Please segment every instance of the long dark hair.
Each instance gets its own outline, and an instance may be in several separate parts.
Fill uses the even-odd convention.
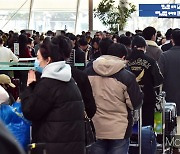
[[[28,46],[27,48],[28,39],[26,35],[22,34],[18,36],[20,37],[18,39],[19,47],[19,57],[25,58],[30,57],[30,54],[28,52]]]
[[[60,35],[55,37],[48,43],[44,43],[40,45],[40,51],[43,58],[44,59],[48,59],[46,58],[51,57],[52,62],[63,61],[67,59],[67,57],[68,59],[72,50],[72,45],[70,39],[64,36],[60,36]]]

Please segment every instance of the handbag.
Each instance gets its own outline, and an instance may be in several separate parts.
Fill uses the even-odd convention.
[[[85,120],[84,118],[85,126],[85,143],[86,147],[88,147],[92,145],[96,140],[96,138],[94,126],[92,120],[89,118],[88,117],[86,113],[85,114]]]

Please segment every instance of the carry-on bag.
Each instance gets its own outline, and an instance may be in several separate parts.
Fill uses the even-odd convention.
[[[156,154],[157,145],[155,132],[154,131],[152,127],[153,126],[145,126],[143,127],[142,128],[142,154]]]
[[[154,131],[152,127],[153,126],[143,126],[142,129],[142,137],[141,150],[142,154],[155,154],[156,152],[157,147],[156,136]],[[139,154],[138,141],[138,126],[136,123],[133,128],[133,133],[131,139],[131,143],[135,144],[136,142],[137,146],[130,146],[129,154]]]
[[[177,132],[177,117],[176,104],[174,103],[167,102],[165,105],[165,134],[168,135],[175,135]]]

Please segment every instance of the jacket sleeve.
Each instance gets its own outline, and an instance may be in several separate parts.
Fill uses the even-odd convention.
[[[81,93],[85,107],[85,111],[86,111],[88,117],[91,118],[93,117],[96,112],[96,106],[93,94],[91,85],[87,74],[84,72],[73,67],[72,66],[71,72],[72,70],[72,75],[76,82],[81,92]]]
[[[159,58],[158,62],[160,69],[161,72],[164,77],[166,73],[165,64],[165,59],[164,54],[161,54],[160,58]]]
[[[34,82],[30,84],[20,96],[21,101],[22,105],[22,110],[25,117],[26,118],[31,121],[37,121],[43,118],[43,116],[47,114],[50,109],[51,109],[52,103],[48,103],[50,102],[49,98],[44,95],[47,95],[49,92],[48,88],[44,86],[44,84]]]
[[[163,51],[158,47],[157,57],[157,61],[158,61]]]
[[[143,101],[143,93],[140,88],[137,82],[136,81],[135,76],[134,76],[129,84],[127,88],[127,92],[129,96],[132,106],[131,108],[129,105],[130,104],[126,104],[133,110],[139,109],[142,105]]]
[[[18,62],[19,60],[17,56],[10,50],[10,54],[12,55],[10,55],[12,60],[14,61],[12,62]]]
[[[154,87],[156,87],[160,86],[163,82],[163,76],[160,70],[159,66],[157,62],[156,61],[152,67],[152,72],[154,84]]]
[[[85,75],[85,80],[84,85],[87,85],[82,89],[84,90],[81,90],[82,95],[85,106],[85,110],[89,118],[92,118],[96,112],[96,106],[95,101],[93,95],[92,88],[87,75]]]

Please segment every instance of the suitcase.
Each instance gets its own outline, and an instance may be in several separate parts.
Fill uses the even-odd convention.
[[[167,102],[165,105],[165,134],[168,135],[175,135],[177,132],[177,117],[176,104],[174,103]]]
[[[157,138],[156,138],[158,143],[157,147],[157,151],[164,154],[167,153],[172,153],[173,149],[173,146],[169,145],[168,146],[166,139],[168,138],[170,141],[175,134],[176,134],[177,124],[177,116],[176,105],[175,103],[167,102],[165,100],[166,94],[164,91],[160,91],[158,98],[158,103],[160,107],[157,109],[156,107],[156,111],[154,117],[154,129],[157,134]]]
[[[152,126],[143,126],[142,129],[142,138],[141,153],[144,154],[154,154],[156,153],[157,145],[156,136],[154,131],[153,130]],[[133,143],[133,144],[138,142],[137,136],[138,134],[138,126],[136,123],[133,127],[133,130],[132,135],[130,139],[131,141],[129,142]],[[138,147],[134,146],[135,147],[130,146],[129,149],[129,154],[139,154]]]
[[[171,102],[170,104],[170,102],[166,102],[165,105],[165,134],[168,135],[175,135],[177,130],[177,117],[176,104]],[[161,134],[162,134],[162,112],[157,111],[156,113],[155,111],[154,118],[154,129],[156,133]]]
[[[142,128],[142,109],[140,109],[139,112],[139,116],[138,121],[135,121],[135,123],[133,127],[132,134],[131,138],[130,139],[129,154],[155,154],[157,149],[157,145],[156,136],[152,126],[143,126]]]
[[[153,126],[146,126],[142,127],[142,154],[154,154],[156,153],[157,145],[156,136],[154,131],[152,127]]]

